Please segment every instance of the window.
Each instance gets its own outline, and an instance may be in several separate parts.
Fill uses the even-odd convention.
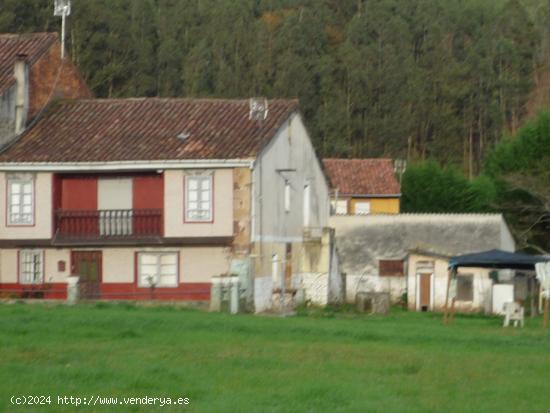
[[[173,252],[161,253],[148,253],[143,252],[138,254],[138,287],[150,287],[154,285],[157,287],[178,287],[178,254]]]
[[[354,206],[355,208],[355,215],[365,215],[370,214],[370,202],[355,202]]]
[[[43,283],[43,252],[35,250],[21,250],[19,254],[19,279],[21,284],[39,284]]]
[[[473,301],[473,275],[457,275],[456,292],[456,301]]]
[[[99,211],[99,233],[103,236],[120,236],[131,235],[133,232],[133,178],[99,178],[97,185],[97,207]]]
[[[290,213],[291,203],[291,188],[290,184],[288,180],[285,181],[284,192],[284,208],[286,213]]]
[[[308,227],[310,226],[311,214],[311,191],[310,186],[311,185],[307,184],[304,187],[304,192],[303,213],[303,223],[304,227]]]
[[[404,276],[404,260],[379,260],[379,276]]]
[[[212,221],[212,176],[199,175],[195,176],[186,176],[186,221],[192,221],[196,222],[207,221]]]
[[[34,225],[34,211],[33,198],[34,182],[32,178],[8,178],[7,184],[8,194],[8,224],[13,225]]]
[[[331,200],[331,210],[332,214],[341,215],[347,215],[348,211],[348,201],[346,200]]]

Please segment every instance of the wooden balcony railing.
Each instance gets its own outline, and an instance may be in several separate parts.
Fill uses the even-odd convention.
[[[162,236],[162,210],[158,209],[140,209],[138,210],[60,210],[56,211],[56,237],[62,239],[136,239]]]

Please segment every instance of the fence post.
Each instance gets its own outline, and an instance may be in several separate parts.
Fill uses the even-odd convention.
[[[69,276],[67,279],[67,303],[72,305],[76,303],[78,301],[79,297],[79,284],[78,286],[79,277],[77,276]]]
[[[232,276],[234,277],[230,277],[230,313],[233,314],[237,314],[239,311],[239,277],[237,276]]]
[[[209,310],[213,312],[217,312],[221,311],[222,299],[222,294],[221,279],[217,276],[213,276],[211,279],[210,305]]]

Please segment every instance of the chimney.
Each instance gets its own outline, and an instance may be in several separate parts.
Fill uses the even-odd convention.
[[[29,101],[29,74],[27,60],[27,55],[21,53],[16,56],[14,68],[14,76],[16,80],[15,107],[15,134],[18,135],[25,129],[27,117]]]

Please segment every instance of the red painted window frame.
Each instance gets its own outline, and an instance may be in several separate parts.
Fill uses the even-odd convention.
[[[17,249],[17,284],[24,286],[31,286],[35,285],[38,286],[42,286],[45,284],[46,272],[46,251],[42,249],[25,248],[23,249]],[[40,251],[42,259],[42,283],[23,283],[21,280],[21,251]]]
[[[6,174],[5,185],[5,226],[14,228],[35,227],[36,225],[36,182],[37,178],[35,174],[31,180],[32,184],[33,211],[32,212],[33,224],[11,224],[9,221],[9,203],[8,201],[10,197],[9,186],[10,177]]]
[[[154,251],[140,250],[134,252],[134,287],[137,289],[147,290],[151,287],[146,287],[139,285],[139,254],[176,254],[177,283],[177,285],[173,286],[155,286],[155,289],[168,289],[179,288],[182,283],[180,277],[181,277],[180,270],[180,251],[172,251],[174,250],[166,251]]]
[[[211,179],[211,219],[207,221],[208,220],[202,220],[198,221],[194,220],[187,220],[187,185],[186,185],[188,177],[193,177],[193,175],[189,175],[185,174],[183,178],[183,222],[187,224],[210,224],[214,223],[215,217],[215,181],[216,173],[213,171],[207,175],[209,175]],[[203,176],[208,174],[199,175],[197,176]]]

